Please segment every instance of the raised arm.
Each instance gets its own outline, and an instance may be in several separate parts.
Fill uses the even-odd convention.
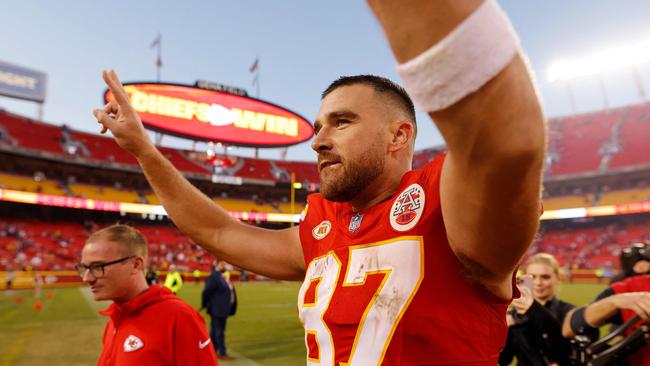
[[[450,245],[469,273],[493,293],[503,298],[511,297],[511,276],[518,262],[532,241],[538,223],[541,180],[545,146],[545,125],[543,113],[527,66],[521,53],[513,52],[502,70],[479,88],[442,109],[428,111],[446,141],[448,152],[441,178],[441,202],[444,220]],[[407,0],[369,0],[370,4],[386,34],[397,61],[404,64],[443,40],[482,5],[481,0],[449,1]],[[489,22],[480,33],[489,36],[492,30]],[[435,77],[438,70],[427,70]],[[469,68],[460,72],[466,73],[474,71]]]
[[[111,131],[118,144],[134,156],[141,166],[146,177],[165,209],[178,228],[200,245],[217,257],[238,266],[273,278],[284,279],[300,279],[304,277],[305,266],[297,228],[281,230],[267,230],[244,224],[233,218],[222,208],[188,182],[156,148],[147,134],[138,115],[132,107],[125,91],[114,71],[103,71],[103,78],[110,89],[115,99],[107,104],[103,109],[94,111],[94,115],[103,127],[101,132]]]

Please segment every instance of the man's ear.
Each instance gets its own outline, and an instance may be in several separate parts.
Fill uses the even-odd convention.
[[[407,121],[396,121],[392,123],[390,132],[391,134],[391,140],[389,146],[389,151],[392,152],[398,151],[409,147],[411,139],[413,138],[414,130],[413,124]]]
[[[145,262],[144,258],[140,257],[141,256],[136,256],[134,262],[134,269],[138,271],[145,271]]]

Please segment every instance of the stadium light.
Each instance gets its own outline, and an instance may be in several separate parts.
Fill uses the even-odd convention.
[[[648,38],[626,45],[611,47],[581,58],[577,58],[573,60],[560,60],[551,64],[547,71],[547,78],[549,82],[561,81],[568,80],[580,77],[594,75],[612,70],[635,66],[650,61],[650,36]]]

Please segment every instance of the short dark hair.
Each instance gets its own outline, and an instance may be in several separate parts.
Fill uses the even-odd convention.
[[[136,229],[127,225],[115,224],[97,231],[91,234],[86,241],[86,243],[94,242],[101,238],[118,244],[122,247],[124,255],[134,255],[142,257],[146,260],[148,253],[147,243],[145,237]]]
[[[387,78],[374,75],[358,75],[354,76],[342,76],[330,84],[323,92],[321,96],[321,100],[339,87],[349,86],[359,84],[367,85],[373,88],[376,92],[388,95],[393,100],[400,106],[407,115],[414,127],[415,133],[417,133],[417,125],[414,105],[404,88]]]

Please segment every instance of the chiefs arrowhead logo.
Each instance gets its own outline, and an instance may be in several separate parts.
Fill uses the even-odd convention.
[[[323,220],[320,224],[313,228],[312,233],[313,237],[318,240],[320,240],[324,238],[328,235],[331,230],[331,222],[327,220]]]
[[[123,345],[124,352],[131,352],[139,349],[143,347],[144,345],[141,339],[133,335],[129,335],[126,339]]]
[[[423,188],[419,184],[414,183],[402,191],[394,202],[389,215],[389,220],[393,229],[402,232],[412,229],[419,221],[423,212],[425,201],[425,196]]]

